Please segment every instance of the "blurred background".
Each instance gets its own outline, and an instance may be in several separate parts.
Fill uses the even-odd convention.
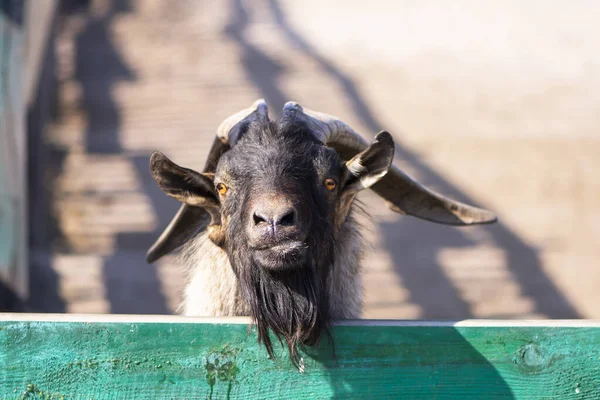
[[[494,210],[500,223],[484,227],[452,228],[394,214],[371,192],[361,195],[373,218],[363,220],[370,245],[364,264],[365,318],[455,319],[472,318],[600,318],[600,27],[600,2],[579,0],[491,2],[427,0],[423,1],[159,0],[24,1],[0,0],[0,264],[0,296],[4,309],[50,312],[119,313],[175,313],[186,278],[174,255],[148,266],[144,255],[179,207],[159,190],[149,175],[148,156],[153,149],[162,151],[179,164],[201,170],[218,123],[228,116],[264,96],[274,117],[287,100],[295,100],[310,108],[339,116],[370,140],[381,128],[392,132],[396,141],[396,163],[420,181],[453,198]]]

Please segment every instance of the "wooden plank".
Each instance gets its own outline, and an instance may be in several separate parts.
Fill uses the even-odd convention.
[[[303,355],[303,373],[295,370],[282,348],[276,361],[269,360],[263,348],[257,344],[255,332],[249,332],[246,319],[198,319],[171,317],[152,318],[129,316],[109,317],[73,316],[54,322],[50,316],[38,321],[35,316],[6,315],[0,323],[0,398],[63,398],[108,399],[123,398],[182,399],[230,398],[249,399],[285,398],[311,399],[328,398],[479,399],[600,399],[600,324],[596,322],[499,322],[486,327],[477,322],[459,323],[378,321],[357,321],[338,324],[333,328],[336,357],[327,342]]]
[[[183,323],[250,324],[252,320],[248,317],[189,317],[176,315],[126,314],[87,314],[65,313],[20,313],[0,312],[0,322],[28,322],[62,322],[111,323],[115,322],[136,323]],[[582,327],[593,328],[600,328],[600,320],[583,319],[573,320],[503,320],[481,319],[469,319],[457,321],[447,320],[401,320],[380,319],[340,320],[334,325],[353,326],[370,326],[425,327],[533,327],[556,328],[563,327],[578,328]]]
[[[46,0],[42,2],[27,1],[24,6],[26,15],[25,20],[27,24],[26,33],[25,57],[24,87],[25,103],[30,106],[34,103],[39,81],[44,65],[44,56],[47,50],[48,46],[52,46],[51,40],[52,34],[51,30],[55,14],[58,8],[58,0]]]
[[[24,50],[23,15],[23,1],[3,0],[0,4],[0,288],[3,282],[23,299],[27,294],[26,227],[24,211],[26,207],[25,188],[25,108],[23,94],[23,54]],[[0,294],[0,303],[7,300],[1,298],[8,290]]]

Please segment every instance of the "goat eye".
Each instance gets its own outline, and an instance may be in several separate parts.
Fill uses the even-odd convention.
[[[337,184],[335,180],[331,178],[327,178],[324,182],[325,187],[330,191],[332,191],[336,188]]]
[[[228,190],[227,186],[222,183],[218,183],[216,186],[217,191],[222,195],[226,194],[227,190]]]

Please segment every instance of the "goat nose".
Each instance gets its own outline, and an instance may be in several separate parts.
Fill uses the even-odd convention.
[[[279,227],[292,226],[296,225],[296,212],[294,208],[290,206],[283,206],[278,207],[262,207],[255,209],[253,216],[254,226],[267,225],[275,229]]]

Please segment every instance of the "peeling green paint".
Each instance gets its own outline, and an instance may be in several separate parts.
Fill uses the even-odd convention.
[[[45,392],[41,390],[34,384],[28,384],[25,389],[25,390],[19,398],[21,400],[32,399],[55,400],[66,400],[65,395],[60,394],[56,394]]]
[[[236,356],[239,351],[239,349],[230,348],[227,344],[221,349],[212,351],[207,354],[205,366],[206,370],[206,380],[210,388],[209,398],[212,399],[214,391],[214,387],[217,382],[221,382],[227,384],[227,392],[226,396],[228,400],[231,394],[231,390],[236,381],[236,377],[239,371]]]

